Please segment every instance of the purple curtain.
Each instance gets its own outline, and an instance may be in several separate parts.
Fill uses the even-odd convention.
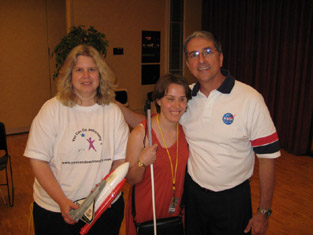
[[[268,106],[279,135],[281,147],[294,154],[307,154],[311,149],[312,138],[313,88],[313,13],[313,0],[203,0],[202,29],[213,33],[221,42],[223,47],[224,61],[223,67],[230,70],[231,74],[238,80],[251,85],[263,95]]]

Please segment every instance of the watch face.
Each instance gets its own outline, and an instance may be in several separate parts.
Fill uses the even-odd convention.
[[[272,210],[270,209],[262,209],[258,208],[258,212],[260,212],[260,213],[265,215],[269,217],[272,213]]]
[[[139,159],[138,161],[138,166],[141,167],[145,167],[145,166]]]

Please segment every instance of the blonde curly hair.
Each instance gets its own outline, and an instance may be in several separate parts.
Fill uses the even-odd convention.
[[[86,45],[78,45],[69,53],[60,72],[57,85],[57,98],[63,105],[72,107],[77,104],[77,100],[81,100],[75,93],[73,88],[72,79],[72,68],[76,65],[78,56],[82,56],[80,55],[91,57],[94,61],[98,69],[99,73],[99,85],[96,94],[94,98],[96,103],[100,105],[104,105],[108,104],[113,101],[115,95],[114,90],[116,87],[116,80],[115,76],[109,67],[101,57],[98,51],[94,47]]]

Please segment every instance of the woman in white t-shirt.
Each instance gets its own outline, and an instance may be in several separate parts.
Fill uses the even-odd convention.
[[[96,49],[86,45],[79,45],[73,49],[67,57],[59,77],[57,95],[45,103],[33,121],[24,155],[29,158],[35,176],[34,189],[34,204],[33,211],[35,234],[78,234],[84,224],[81,220],[77,222],[69,215],[70,211],[79,207],[73,202],[85,198],[96,184],[100,182],[107,174],[125,161],[125,153],[129,130],[120,109],[113,103],[114,95],[115,77]],[[106,210],[87,234],[118,234],[123,217],[124,204],[123,197],[119,196],[110,208]]]

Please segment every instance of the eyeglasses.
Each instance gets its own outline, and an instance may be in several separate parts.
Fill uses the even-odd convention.
[[[189,53],[187,56],[190,60],[194,60],[198,58],[199,58],[200,54],[201,53],[204,58],[209,58],[214,56],[214,55],[213,51],[216,49],[206,48],[205,48],[201,51],[203,52],[198,51],[194,51]]]

